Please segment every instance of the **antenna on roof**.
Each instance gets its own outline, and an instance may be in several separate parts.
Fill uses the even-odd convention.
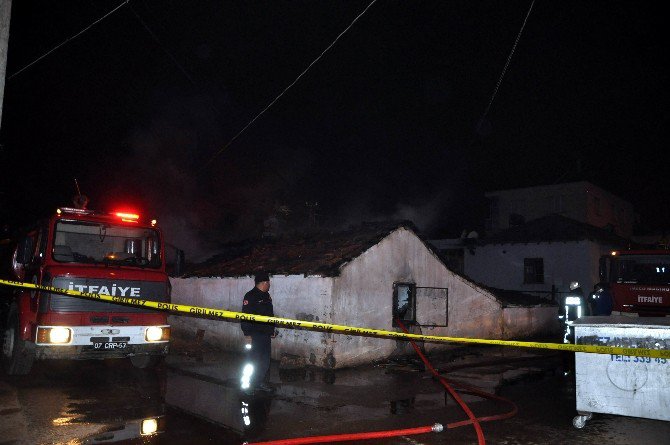
[[[85,210],[87,207],[89,200],[89,198],[81,193],[78,181],[75,177],[74,180],[76,188],[77,195],[73,197],[73,203],[75,207],[76,208]]]

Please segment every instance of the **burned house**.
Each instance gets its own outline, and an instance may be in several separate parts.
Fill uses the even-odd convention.
[[[262,269],[271,273],[271,292],[276,316],[280,317],[386,330],[399,330],[393,318],[399,315],[413,332],[429,335],[482,338],[521,338],[540,334],[552,329],[556,308],[543,305],[511,305],[485,289],[449,269],[417,234],[412,223],[366,224],[343,232],[315,234],[305,238],[265,241],[198,266],[183,278],[172,278],[173,303],[241,311],[242,296],[254,286],[253,273]],[[313,331],[280,328],[278,337],[273,341],[272,358],[292,357],[313,365],[330,368],[349,367],[410,352],[407,342]],[[242,348],[242,331],[237,323],[185,317],[171,317],[174,334],[192,338],[199,331],[204,331],[204,341],[233,352]],[[446,344],[424,344],[427,351],[448,348]]]

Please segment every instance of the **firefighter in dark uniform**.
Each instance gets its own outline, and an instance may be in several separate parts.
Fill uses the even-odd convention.
[[[270,389],[264,382],[270,364],[271,340],[275,335],[275,327],[269,324],[248,322],[243,321],[240,326],[244,334],[245,348],[248,357],[242,371],[241,386],[243,390],[261,389],[266,390]],[[273,303],[269,293],[270,281],[268,273],[260,272],[255,275],[255,287],[244,295],[242,312],[249,314],[268,316],[273,316]]]
[[[613,304],[611,292],[610,292],[608,283],[599,283],[594,286],[594,291],[589,296],[590,315],[599,316],[607,316],[611,315]]]

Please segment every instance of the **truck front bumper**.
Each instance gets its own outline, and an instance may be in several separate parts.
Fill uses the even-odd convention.
[[[46,326],[39,326],[37,330],[38,334],[35,343],[35,359],[90,359],[119,358],[140,355],[167,355],[169,348],[169,325],[158,326],[167,333],[167,338],[156,341],[147,341],[146,331],[150,326],[99,326],[84,326],[64,327],[71,331],[70,340],[64,344],[51,344],[45,340],[49,336],[41,336],[38,332],[54,327]]]
[[[94,349],[94,346],[53,346],[35,345],[35,358],[40,360],[45,359],[79,359],[83,360],[90,359],[123,358],[138,355],[151,355],[164,356],[168,354],[169,350],[169,343],[162,343],[158,344],[128,345],[123,349]]]

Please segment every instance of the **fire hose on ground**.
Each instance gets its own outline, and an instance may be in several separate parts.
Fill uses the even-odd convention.
[[[471,386],[452,382],[451,384],[436,370],[414,341],[410,339],[410,343],[427,368],[442,385],[468,416],[468,420],[460,421],[447,424],[446,428],[451,429],[472,424],[476,432],[479,445],[485,445],[486,441],[480,423],[490,421],[506,419],[515,416],[519,409],[513,402],[497,395],[485,392],[478,388]],[[357,433],[306,437],[256,442],[246,442],[247,445],[297,445],[321,443],[328,443],[386,438],[422,434],[433,432],[443,432],[442,424],[437,423],[433,425],[407,429],[402,429]],[[460,392],[481,397],[487,399],[509,404],[513,409],[505,413],[478,418],[461,398],[454,386],[459,388]],[[409,333],[401,320],[395,319],[403,332]]]
[[[443,431],[443,426],[438,423],[431,426],[418,427],[414,428],[357,433],[317,436],[276,440],[260,442],[245,442],[246,445],[299,445],[321,443],[329,443],[387,438],[423,434],[431,432],[439,432]]]
[[[512,417],[517,414],[518,408],[515,403],[508,399],[481,390],[481,389],[472,386],[452,382],[451,386],[444,377],[440,375],[421,351],[414,341],[410,340],[412,346],[427,367],[430,371],[450,393],[468,415],[469,420],[451,423],[447,424],[447,428],[451,429],[467,425],[473,423],[478,436],[478,440],[480,444],[484,444],[485,440],[481,431],[480,423],[490,421],[507,419]],[[471,411],[453,388],[452,385],[459,387],[461,392],[492,400],[502,402],[510,405],[512,409],[506,413],[478,418],[474,417]],[[400,320],[396,319],[402,330],[406,333],[408,332]]]

